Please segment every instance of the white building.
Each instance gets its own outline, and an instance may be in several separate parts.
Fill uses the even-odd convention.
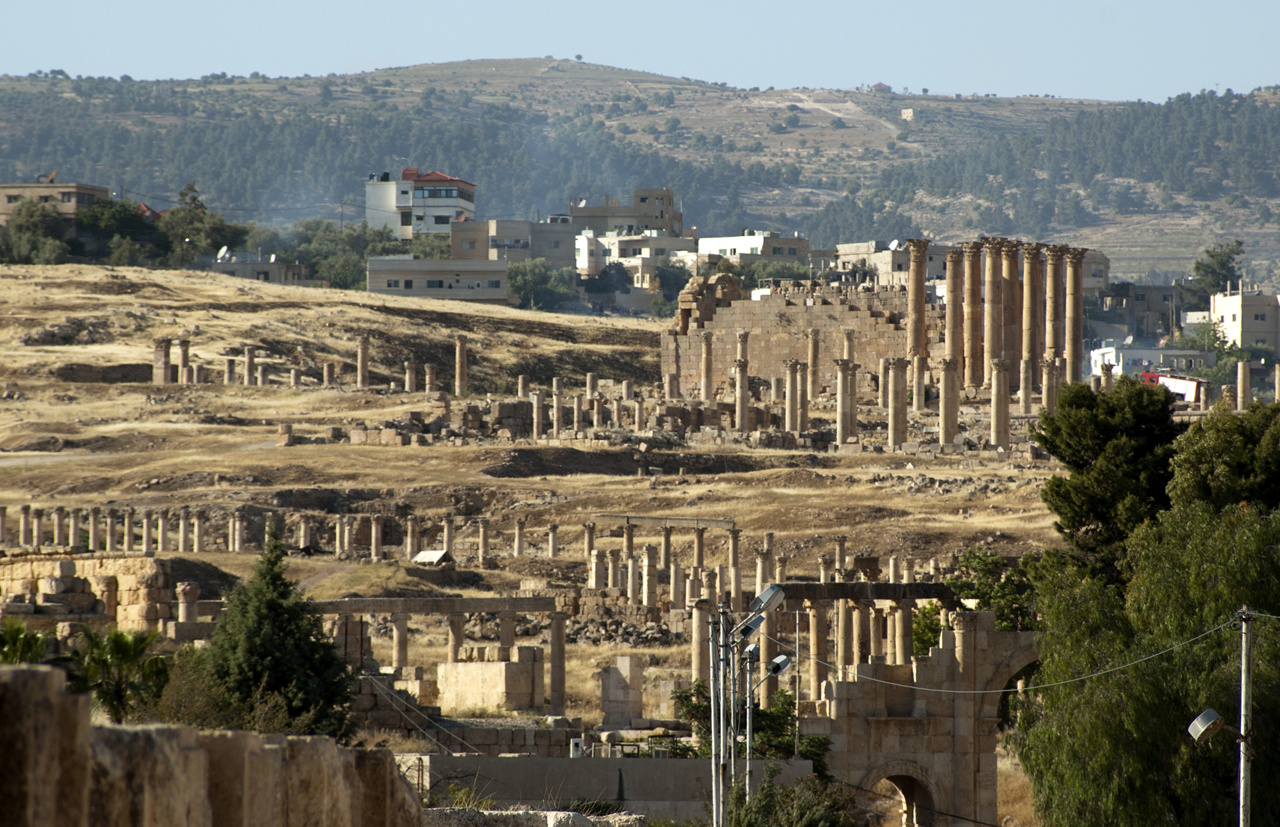
[[[609,264],[617,263],[625,267],[631,277],[634,288],[657,289],[656,279],[658,266],[665,264],[674,264],[680,261],[679,253],[694,254],[698,243],[694,238],[671,237],[661,230],[648,230],[638,234],[630,234],[611,231],[599,235],[587,228],[575,238],[575,264],[579,273],[593,277]]]
[[[393,180],[388,172],[372,175],[366,184],[366,220],[370,227],[385,227],[392,230],[396,238],[409,239],[416,235],[439,233],[449,233],[452,223],[462,219],[473,220],[475,216],[475,185],[437,171],[421,174],[417,168],[406,168],[402,172],[399,180]]]
[[[1215,353],[1185,349],[1146,348],[1123,346],[1109,346],[1092,350],[1090,354],[1090,374],[1096,376],[1101,375],[1103,364],[1110,364],[1120,368],[1120,372],[1130,375],[1161,369],[1181,373],[1201,370],[1216,366],[1216,357]]]
[[[740,266],[744,266],[760,261],[795,263],[806,267],[810,265],[810,251],[808,239],[798,236],[782,236],[769,231],[747,230],[737,236],[698,238],[697,243],[697,252],[704,260],[709,256],[718,256]]]
[[[1242,347],[1267,347],[1280,350],[1280,297],[1263,294],[1260,290],[1238,290],[1210,296],[1209,319],[1218,324],[1223,334],[1231,344]]]
[[[374,256],[368,259],[366,287],[368,293],[446,299],[493,304],[509,304],[507,261],[431,259],[418,258],[412,255]]]

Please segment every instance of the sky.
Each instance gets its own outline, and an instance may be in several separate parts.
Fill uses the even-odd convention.
[[[59,68],[73,75],[179,80],[219,72],[294,77],[473,59],[582,55],[587,62],[746,87],[847,89],[880,81],[912,92],[1054,96],[1068,98],[1162,101],[1171,96],[1208,89],[1244,91],[1280,83],[1280,3],[1276,0],[1076,0],[1005,2],[970,0],[865,3],[861,0],[768,2],[757,0],[609,4],[582,0],[393,3],[386,0],[289,2],[237,0],[149,2],[140,0],[62,0],[57,4],[10,3],[0,16],[0,74],[20,75]]]

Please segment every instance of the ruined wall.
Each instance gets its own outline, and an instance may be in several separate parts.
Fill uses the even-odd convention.
[[[834,389],[837,372],[833,360],[843,356],[845,329],[855,330],[854,360],[863,367],[858,373],[860,390],[870,390],[870,376],[878,371],[880,358],[908,357],[906,321],[907,292],[897,287],[865,292],[852,285],[797,280],[794,285],[778,289],[754,302],[747,297],[719,303],[703,301],[689,319],[687,333],[666,334],[662,337],[661,362],[663,376],[678,372],[682,394],[692,397],[700,386],[702,350],[701,334],[711,331],[713,352],[712,375],[715,386],[712,390],[726,397],[732,393],[732,370],[737,353],[737,332],[748,331],[749,376],[767,379],[785,376],[784,360],[808,361],[808,330],[819,329],[819,386]],[[926,322],[931,356],[940,356],[945,310],[942,305],[926,305]]]
[[[244,732],[200,732],[179,726],[90,727],[88,696],[67,694],[63,689],[64,672],[50,667],[0,667],[0,818],[7,827],[86,827],[90,824],[111,827],[421,827],[422,809],[414,791],[401,775],[390,751],[343,748],[327,737],[262,736]]]
[[[100,620],[117,623],[124,630],[154,629],[172,617],[174,593],[169,561],[139,554],[129,555],[81,554],[77,555],[29,553],[0,558],[0,615],[17,615],[33,629],[46,630],[59,622]]]

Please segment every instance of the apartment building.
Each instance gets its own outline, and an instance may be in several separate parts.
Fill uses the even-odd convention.
[[[838,244],[835,253],[836,271],[849,274],[863,266],[874,268],[876,275],[874,284],[878,286],[907,285],[910,255],[907,245],[901,242],[866,241]],[[950,245],[930,244],[926,255],[926,281],[945,279],[947,252],[958,248]]]
[[[1243,347],[1268,347],[1274,350],[1280,349],[1280,297],[1263,294],[1260,289],[1244,290],[1238,289],[1210,296],[1209,319],[1218,324],[1223,334],[1231,344]]]
[[[767,231],[747,230],[736,236],[698,238],[696,251],[705,262],[710,256],[728,260],[741,267],[760,261],[792,263],[805,266],[818,263],[811,261],[811,252],[808,240],[798,235],[786,236]]]
[[[693,238],[673,237],[660,230],[648,230],[640,234],[620,234],[613,231],[600,235],[587,228],[575,238],[575,267],[583,275],[595,275],[610,263],[622,264],[631,277],[633,287],[658,290],[657,270],[660,265],[688,260],[687,254],[696,254],[697,240]]]
[[[15,210],[24,198],[40,203],[51,204],[63,218],[64,227],[67,237],[75,234],[75,216],[78,211],[87,208],[100,201],[110,200],[110,191],[105,187],[76,183],[57,183],[52,180],[39,180],[33,183],[16,183],[0,184],[0,226],[7,226]],[[40,179],[51,179],[54,177],[41,175]]]
[[[371,175],[366,183],[366,220],[369,226],[390,228],[398,239],[409,239],[416,235],[449,233],[453,222],[475,219],[475,185],[437,171],[422,173],[416,168],[404,168],[396,181],[389,172]]]
[[[547,220],[540,222],[521,220],[466,220],[455,222],[450,228],[451,256],[453,260],[521,261],[542,258],[554,269],[575,267],[575,237],[577,230],[564,216],[553,216]]]
[[[611,197],[606,197],[604,206],[588,207],[584,198],[570,208],[569,219],[580,231],[589,229],[599,237],[611,231],[627,235],[640,234],[648,230],[659,230],[672,237],[683,236],[683,217],[681,212],[675,208],[673,190],[666,188],[634,189],[632,205],[626,205]]]
[[[369,293],[457,300],[491,304],[510,304],[506,269],[508,263],[503,260],[472,259],[468,260],[425,259],[410,255],[369,257],[367,264],[366,288]]]

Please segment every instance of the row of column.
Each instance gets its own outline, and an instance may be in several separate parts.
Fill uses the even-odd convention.
[[[19,508],[18,547],[38,548],[47,546],[55,548],[85,546],[91,551],[104,550],[111,552],[143,552],[176,550],[181,553],[203,551],[207,514],[184,507],[176,511],[126,508],[122,509],[95,507],[85,509],[61,507],[39,508],[24,504]],[[7,519],[7,508],[0,505],[0,538],[4,537]]]

